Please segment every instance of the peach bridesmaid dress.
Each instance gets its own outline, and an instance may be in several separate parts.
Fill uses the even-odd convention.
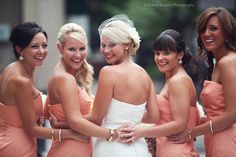
[[[185,143],[181,144],[175,144],[172,142],[167,140],[167,137],[158,137],[156,140],[156,156],[159,157],[199,157],[199,153],[197,151],[194,147],[194,143],[192,142]],[[159,120],[158,124],[164,124],[172,120],[172,117],[169,106],[169,101],[164,97],[160,95],[157,95],[157,100],[159,105],[160,115],[160,122]],[[193,127],[197,125],[199,120],[199,116],[198,109],[195,107],[191,107],[190,109],[190,113],[189,118],[188,127]]]
[[[3,105],[5,104],[0,103],[0,157],[36,157],[37,155],[37,147],[36,138],[29,135],[23,127],[17,107],[18,106]],[[37,119],[41,116],[43,115],[43,108],[41,96],[38,96],[38,97],[34,99],[34,104],[35,112],[37,116]]]
[[[52,144],[47,156],[50,157],[91,157],[92,152],[92,148],[91,141],[89,142],[80,142],[73,139],[64,139],[60,142],[56,139],[55,139]],[[82,115],[88,114],[90,111],[92,103],[92,99],[87,93],[85,89],[84,89],[79,92],[78,97],[80,108]],[[48,106],[51,113],[52,113],[56,116],[58,121],[65,121],[66,119],[63,109],[63,106],[60,104],[54,104]]]
[[[205,140],[204,138],[206,153],[206,157],[236,157],[236,123],[234,123],[230,128],[220,132],[212,134],[209,134],[205,135]],[[221,115],[225,110],[223,87],[222,85],[216,82],[212,81],[204,81],[204,84],[203,89],[200,96],[206,112],[208,120],[213,119],[214,119],[214,117]],[[231,91],[234,92],[236,91]]]

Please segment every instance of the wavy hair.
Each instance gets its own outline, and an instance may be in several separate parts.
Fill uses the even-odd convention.
[[[225,37],[225,46],[226,48],[235,52],[236,52],[236,21],[234,17],[225,9],[221,7],[213,7],[206,9],[199,17],[196,26],[196,27],[198,34],[197,42],[198,44],[198,54],[199,56],[203,56],[207,60],[209,65],[208,70],[207,78],[210,79],[211,79],[211,75],[213,71],[214,64],[213,61],[214,57],[212,53],[210,53],[205,49],[202,41],[200,35],[202,33],[206,30],[206,27],[208,22],[211,17],[216,16],[219,20],[222,26]]]
[[[87,46],[87,38],[86,34],[84,30],[80,25],[73,23],[68,23],[64,25],[60,28],[60,29],[57,36],[58,42],[62,47],[64,46],[65,42],[68,38],[73,38],[80,41],[81,42],[86,46]],[[93,68],[85,59],[83,63],[81,66],[78,70],[75,77],[77,81],[78,84],[86,89],[86,90],[90,95],[90,88],[92,84],[93,78],[93,72],[94,74]]]

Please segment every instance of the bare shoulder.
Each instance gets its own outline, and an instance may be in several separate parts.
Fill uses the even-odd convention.
[[[25,93],[29,91],[32,91],[32,84],[33,86],[31,79],[22,75],[21,71],[17,65],[16,63],[11,63],[6,67],[1,75],[1,94],[3,101],[7,104],[15,104],[14,99],[15,101],[15,96],[24,94]]]
[[[148,80],[150,84],[151,82],[152,84],[152,80],[150,76],[146,70],[142,67],[141,66],[136,64],[137,68],[137,69],[140,73],[142,77],[143,76],[145,80]]]
[[[236,70],[236,53],[234,52],[232,52],[222,58],[218,63],[218,66],[217,64],[220,73],[220,77],[221,81],[226,80],[228,80],[225,82],[229,82],[230,78],[233,79],[235,79],[236,77],[235,68]]]
[[[66,72],[61,72],[59,73],[55,73],[51,78],[51,82],[56,84],[59,85],[69,82],[68,83],[76,82],[75,77],[73,75]]]
[[[153,81],[148,73],[144,68],[137,64],[136,63],[132,63],[133,67],[133,69],[131,73],[130,71],[130,75],[133,75],[135,80],[138,81],[140,81],[139,83],[144,84],[145,87],[147,84],[147,88],[151,89],[149,88],[153,85]],[[139,82],[135,82],[137,83]]]
[[[149,77],[148,73],[147,72],[144,68],[137,64],[133,62],[131,62],[130,66],[131,64],[131,68],[134,74],[134,72],[138,72],[137,73],[139,76],[140,74],[144,76]]]
[[[103,67],[102,67],[100,71],[100,73],[110,73],[115,70],[116,70],[116,66],[113,66],[107,65]]]
[[[31,93],[33,88],[32,87],[33,84],[32,83],[30,79],[17,74],[15,75],[17,76],[13,77],[11,76],[5,83],[3,88],[4,92],[3,96],[4,98],[4,102],[7,104],[18,104],[15,102],[17,102],[16,98],[18,97],[22,97],[28,98],[28,94],[25,93]]]
[[[50,92],[55,94],[55,93],[60,95],[61,94],[70,93],[71,91],[75,91],[77,88],[78,87],[77,84],[75,77],[71,74],[63,71],[61,72],[54,73],[52,77],[49,81],[48,89]]]
[[[141,71],[146,72],[146,70],[144,68],[137,64],[133,62],[132,61],[132,65],[136,68]]]
[[[236,63],[236,52],[230,52],[229,54],[225,56],[221,59],[220,60],[218,63],[219,68],[227,68],[234,67],[235,69]]]
[[[108,65],[106,66],[105,66],[101,69],[99,73],[99,77],[110,77],[108,78],[115,77],[117,74],[118,73],[122,70],[118,67],[120,66],[113,65],[113,66]]]
[[[185,75],[181,75],[177,74],[176,76],[176,74],[170,78],[169,81],[170,84],[175,84],[179,83],[184,82],[187,80],[187,76]]]
[[[32,85],[32,81],[28,78],[21,76],[17,75],[19,76],[13,78],[12,76],[11,80],[10,78],[8,84],[10,89],[15,89],[15,88],[23,90],[27,88],[27,87],[31,87]]]
[[[191,78],[186,74],[179,74],[177,75],[176,75],[169,79],[169,83],[168,83],[170,88],[172,89],[179,88],[183,88],[185,87],[192,82]]]

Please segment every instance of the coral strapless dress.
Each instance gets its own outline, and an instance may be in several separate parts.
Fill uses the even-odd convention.
[[[21,119],[18,111],[17,106],[13,106],[7,105],[0,103],[0,157],[36,157],[37,155],[37,147],[36,138],[29,135],[23,127]],[[41,117],[43,114],[43,108],[41,96],[38,96],[34,101],[34,107],[37,118],[38,119],[40,115]]]
[[[58,140],[54,140],[49,151],[47,156],[50,157],[91,157],[92,151],[92,146],[91,142],[83,142],[77,141],[73,139],[63,139],[60,143]],[[92,99],[91,98],[84,89],[78,93],[78,97],[80,108],[82,115],[88,114],[90,111],[92,103]],[[54,104],[48,106],[50,111],[57,117],[58,121],[66,121],[66,118],[63,110],[63,106],[60,104]]]
[[[212,134],[209,134],[205,135],[205,140],[204,138],[206,152],[206,156],[209,157],[236,157],[236,123],[234,123],[230,128],[220,132]],[[204,85],[203,89],[201,93],[201,99],[203,103],[205,111],[206,111],[208,119],[214,119],[214,117],[221,115],[225,110],[223,87],[222,85],[216,82],[212,81],[204,81]]]
[[[144,138],[140,138],[140,139],[130,144],[125,144],[117,142],[109,142],[103,139],[95,139],[93,154],[93,157],[151,157],[151,155],[148,150],[147,144]],[[145,109],[146,103],[141,104],[139,105],[135,105],[117,100],[113,98],[110,105],[106,116],[102,124],[102,127],[114,129],[119,127],[120,126],[125,123],[131,123],[135,125],[139,125],[141,122]]]
[[[156,139],[156,156],[159,157],[199,157],[199,154],[194,147],[194,143],[192,142],[185,143],[181,144],[176,144],[172,143],[174,142],[168,141],[166,137],[160,137]],[[161,117],[160,118],[160,122],[159,120],[158,124],[164,124],[171,121],[172,119],[172,117],[169,106],[169,101],[164,97],[160,95],[157,95],[157,99],[159,107]],[[196,107],[191,107],[190,109],[190,113],[189,118],[188,127],[193,127],[197,125],[199,119],[199,115],[198,110]]]

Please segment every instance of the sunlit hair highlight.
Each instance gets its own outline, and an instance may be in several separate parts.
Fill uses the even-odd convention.
[[[140,45],[140,37],[136,29],[133,25],[133,23],[127,16],[123,14],[120,14],[106,20],[100,25],[98,29],[100,37],[104,36],[108,37],[111,41],[115,43],[119,43],[130,44],[130,46],[129,50],[130,54],[136,54],[136,52],[138,49]]]

